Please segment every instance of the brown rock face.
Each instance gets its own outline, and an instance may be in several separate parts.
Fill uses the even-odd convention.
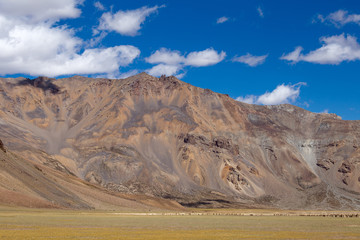
[[[264,206],[284,208],[331,209],[360,209],[360,181],[360,121],[344,121],[332,114],[316,114],[291,105],[265,106],[250,105],[238,102],[224,95],[189,85],[173,77],[156,78],[143,73],[126,79],[116,80],[76,77],[60,79],[39,78],[35,80],[21,79],[0,79],[0,138],[6,139],[8,149],[37,163],[110,190],[125,193],[150,195],[175,200],[185,206],[206,207],[249,207]]]
[[[342,163],[341,167],[338,169],[338,172],[343,173],[351,173],[352,171],[352,166],[350,164],[346,163]]]
[[[0,139],[0,150],[6,153],[6,150],[4,146],[2,141]]]

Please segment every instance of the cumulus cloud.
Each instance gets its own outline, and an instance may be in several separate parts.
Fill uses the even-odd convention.
[[[220,62],[226,57],[226,54],[223,50],[219,53],[213,49],[212,48],[208,48],[208,49],[201,51],[196,52],[192,52],[188,54],[185,61],[185,65],[199,67],[214,65]]]
[[[186,55],[182,55],[179,51],[166,49],[167,48],[162,48],[158,50],[149,57],[144,59],[149,63],[155,64],[157,63],[161,63],[169,65],[182,65],[198,67],[208,66],[216,64],[222,61],[226,57],[226,53],[224,51],[218,52],[212,48],[209,48],[202,51],[193,51]]]
[[[360,14],[349,14],[348,11],[342,10],[338,10],[338,11],[331,13],[327,16],[324,17],[323,15],[319,14],[317,17],[320,22],[330,23],[336,26],[336,27],[340,27],[349,23],[354,23],[360,25]]]
[[[236,98],[236,100],[242,102],[250,104],[256,104],[257,100],[257,96],[253,95],[248,95],[244,97],[240,96]]]
[[[357,38],[350,35],[345,36],[344,34],[328,37],[324,37],[320,38],[321,43],[322,41],[322,46],[319,48],[306,54],[302,54],[303,48],[298,46],[293,52],[284,55],[279,59],[290,61],[294,63],[301,61],[322,64],[339,64],[344,61],[351,61],[360,60],[360,46],[358,42],[357,43]]]
[[[219,18],[218,18],[216,22],[218,24],[224,23],[228,21],[229,19],[230,18],[224,16]]]
[[[80,16],[81,10],[77,8],[78,5],[83,3],[84,0],[60,0],[62,1],[54,0],[30,0],[32,1],[24,0],[0,0],[0,14],[8,19],[19,20],[29,23],[36,23],[44,21],[56,21],[60,19],[69,18],[75,18]]]
[[[81,54],[73,54],[70,58],[65,61],[62,61],[62,65],[56,63],[52,65],[51,64],[46,68],[44,68],[44,73],[48,72],[56,76],[66,74],[92,74],[105,72],[108,73],[117,72],[120,66],[126,66],[133,62],[134,59],[139,56],[140,52],[138,48],[130,45],[123,45],[119,46],[105,48],[101,48],[87,49]]]
[[[148,70],[148,72],[149,74],[155,76],[168,75],[166,76],[174,75],[179,72],[179,71],[181,68],[181,66],[175,65],[159,64]]]
[[[161,48],[154,53],[150,56],[144,59],[149,63],[154,64],[159,64],[155,66],[147,71],[150,74],[154,76],[169,75],[173,75],[177,74],[181,71],[187,66],[199,67],[210,66],[218,63],[222,61],[225,57],[226,53],[222,51],[220,53],[213,49],[214,48],[209,48],[202,51],[197,51],[191,52],[185,56],[181,54],[181,52],[174,50],[170,50],[165,48]],[[184,76],[184,72],[178,75],[180,77]]]
[[[232,58],[234,62],[239,62],[244,63],[252,67],[259,66],[257,65],[263,64],[268,56],[269,55],[256,56],[252,55],[248,53],[247,54],[242,56]]]
[[[72,33],[66,29],[54,28],[50,28],[46,26],[38,26],[34,27],[30,26],[17,26],[9,32],[8,38],[0,38],[0,73],[5,74],[10,74],[21,73],[33,75],[37,75],[56,76],[70,74],[91,74],[118,71],[120,66],[125,66],[131,63],[140,53],[138,48],[131,46],[118,46],[101,49],[97,48],[89,49],[85,49],[82,53],[78,53],[78,48],[81,47],[82,41],[72,35]]]
[[[168,49],[164,48],[161,48],[151,55],[150,57],[144,59],[149,63],[155,64],[159,63],[163,63],[171,65],[176,65],[185,62],[185,57],[181,55],[182,54],[178,51],[172,51]]]
[[[132,62],[140,53],[139,49],[133,46],[125,45],[116,46],[108,48],[86,48],[86,42],[75,36],[75,32],[65,26],[53,26],[56,20],[62,18],[76,17],[80,15],[80,10],[74,7],[82,2],[73,0],[56,1],[48,0],[37,0],[31,1],[32,7],[27,3],[30,1],[15,0],[8,4],[5,8],[0,10],[0,75],[21,73],[32,75],[45,75],[50,77],[71,74],[89,74],[119,72],[119,67],[126,66]],[[9,14],[13,11],[14,15]],[[4,1],[0,0],[2,5]],[[33,6],[40,7],[37,9]],[[20,3],[24,3],[23,7]]]
[[[134,10],[119,11],[114,14],[110,12],[107,12],[102,15],[100,19],[100,23],[98,28],[99,30],[114,31],[122,35],[129,36],[134,36],[138,35],[142,25],[146,18],[153,13],[157,12],[159,8],[166,7],[163,5],[161,6],[155,6],[150,8],[145,6]]]
[[[300,92],[300,88],[302,85],[306,85],[306,83],[302,83],[302,82],[293,85],[289,84],[289,85],[282,84],[278,86],[271,92],[267,92],[260,96],[250,95],[243,97],[237,97],[236,100],[239,101],[251,104],[273,105],[295,102],[296,100],[299,96]]]
[[[293,102],[297,99],[300,93],[300,86],[304,84],[305,83],[299,83],[295,85],[285,85],[283,84],[278,86],[271,92],[267,92],[259,97],[256,102],[258,102],[265,105],[272,105]]]

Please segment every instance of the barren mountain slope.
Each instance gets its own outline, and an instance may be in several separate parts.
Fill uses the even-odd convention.
[[[174,201],[165,200],[151,197],[138,195],[136,196],[111,192],[95,185],[82,180],[71,174],[58,166],[57,170],[52,169],[51,167],[25,160],[3,147],[1,149],[1,139],[0,142],[0,205],[19,206],[41,208],[59,208],[82,209],[91,209],[108,210],[113,209],[127,211],[143,211],[163,209],[179,210],[183,208]],[[38,152],[39,155],[51,159],[47,154]]]
[[[360,208],[360,121],[344,121],[331,114],[315,114],[291,105],[265,106],[250,105],[238,102],[225,95],[192,86],[172,77],[156,78],[143,73],[123,80],[93,79],[78,77],[59,79],[38,78],[34,80],[20,79],[0,79],[0,137],[9,149],[37,164],[44,165],[109,189],[126,193],[140,193],[174,199],[186,206],[212,207],[221,206],[252,206],[265,205],[282,208],[305,208],[314,209],[337,208]]]

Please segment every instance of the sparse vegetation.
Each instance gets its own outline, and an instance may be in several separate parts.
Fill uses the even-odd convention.
[[[138,214],[119,214],[111,212],[83,212],[51,210],[25,210],[21,211],[10,209],[1,209],[0,214],[0,239],[127,239],[356,239],[360,238],[360,218],[311,217],[307,216],[213,216],[206,215],[200,216],[164,216],[160,215],[150,216]]]

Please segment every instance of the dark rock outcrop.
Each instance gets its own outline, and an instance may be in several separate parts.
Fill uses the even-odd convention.
[[[0,150],[6,153],[6,150],[2,141],[1,140],[0,138]]]

